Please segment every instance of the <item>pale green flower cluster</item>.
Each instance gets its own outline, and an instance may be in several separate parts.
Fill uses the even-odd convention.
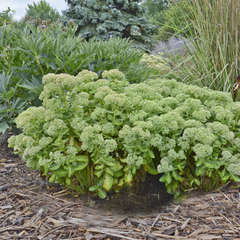
[[[28,136],[32,136],[36,134],[38,134],[37,135],[41,133],[43,125],[45,122],[45,109],[42,107],[31,107],[19,115],[21,116],[16,119],[16,123],[19,129],[20,127]]]
[[[102,77],[109,80],[118,80],[120,81],[125,79],[125,75],[117,69],[111,69],[113,70],[105,71],[102,73]]]
[[[228,94],[184,84],[174,80],[158,79],[151,80],[138,84],[129,84],[123,73],[115,69],[104,72],[99,80],[96,73],[85,70],[74,76],[66,74],[49,74],[43,77],[44,88],[39,98],[43,101],[42,107],[31,107],[16,118],[17,126],[22,129],[22,134],[9,138],[9,145],[26,160],[27,165],[35,169],[40,169],[45,175],[49,175],[51,181],[63,184],[80,191],[91,190],[104,197],[107,191],[118,191],[124,186],[134,184],[144,171],[150,174],[161,174],[161,181],[165,182],[169,192],[176,195],[187,190],[197,188],[208,189],[232,180],[236,181],[240,179],[240,103],[234,103]]]
[[[147,64],[151,69],[155,70],[156,74],[165,74],[171,71],[171,69],[170,67],[161,55],[154,55],[144,54],[141,60],[141,61],[143,64]]]
[[[125,108],[123,107],[127,105],[127,96],[126,98],[125,94],[119,94],[113,93],[115,94],[110,94],[106,96],[105,97],[103,100],[106,106],[111,106],[113,109],[117,107],[120,108]]]
[[[68,132],[68,128],[63,120],[59,119],[55,119],[53,120],[45,125],[44,124],[45,131],[47,136],[53,137],[57,137],[65,134]]]

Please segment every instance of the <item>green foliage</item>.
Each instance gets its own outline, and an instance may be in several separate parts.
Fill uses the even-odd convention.
[[[191,35],[192,31],[191,21],[193,18],[192,13],[193,15],[192,8],[192,3],[189,2],[189,0],[181,0],[177,1],[173,1],[168,4],[168,8],[162,13],[164,21],[163,19],[158,25],[160,26],[156,38],[163,40],[167,40],[168,39],[172,36],[174,35],[188,37]],[[157,22],[157,17],[156,20]]]
[[[160,26],[165,22],[164,12],[167,8],[168,9],[169,0],[145,0],[142,4],[146,9],[146,15],[148,20],[153,24],[159,27]]]
[[[176,76],[180,79],[187,83],[196,84],[200,86],[206,86],[216,90],[218,90],[230,92],[239,74],[240,38],[240,12],[235,10],[240,8],[240,1],[230,0],[192,0],[194,1],[184,0],[189,7],[189,11],[183,11],[183,17],[182,24],[186,26],[186,30],[190,33],[191,45],[193,46],[189,49],[187,58],[186,55],[178,64]]]
[[[48,74],[43,77],[44,88],[40,96],[42,107],[31,107],[16,118],[17,127],[22,129],[22,134],[9,138],[9,146],[24,159],[29,167],[40,170],[43,174],[49,176],[49,181],[59,183],[81,192],[90,191],[97,193],[99,197],[104,198],[109,191],[120,191],[123,187],[134,185],[148,173],[153,175],[160,174],[160,181],[165,183],[168,191],[177,197],[186,191],[197,189],[208,190],[222,185],[228,181],[239,181],[240,171],[239,152],[240,134],[240,103],[232,101],[231,95],[180,83],[173,80],[156,79],[137,84],[130,84],[125,78],[124,74],[116,70],[103,71],[100,79],[96,73],[83,70],[76,77],[66,74]]]
[[[63,72],[75,75],[83,69],[88,69],[95,72],[100,76],[103,70],[117,68],[126,74],[126,76],[134,82],[142,81],[146,79],[150,76],[152,70],[144,64],[140,63],[143,53],[138,50],[133,48],[128,40],[118,39],[112,39],[108,41],[97,41],[92,40],[87,42],[73,35],[76,30],[76,26],[67,26],[63,28],[61,25],[51,25],[45,29],[37,28],[31,25],[23,27],[17,27],[10,24],[0,28],[0,74],[3,73],[11,78],[8,89],[14,88],[11,91],[11,97],[12,101],[17,101],[24,102],[25,107],[34,105],[37,106],[40,104],[38,98],[42,90],[42,84],[41,80],[43,76],[48,73],[61,73]],[[13,115],[15,116],[15,111],[11,114],[3,118],[8,121],[8,125],[12,126]],[[6,102],[4,103],[5,107],[2,106],[4,99],[0,103],[0,107],[7,108]],[[0,124],[3,124],[2,119],[0,119]],[[10,113],[12,108],[9,108]]]
[[[27,5],[26,14],[24,17],[24,21],[28,21],[30,20],[36,22],[44,21],[48,21],[55,22],[60,19],[60,15],[57,10],[52,8],[45,0],[41,0],[37,3],[29,4]]]
[[[161,147],[162,149],[161,154],[162,158],[158,167],[158,171],[163,174],[160,180],[166,184],[168,191],[176,196],[183,192],[196,189],[209,190],[219,187],[228,181],[240,181],[239,149],[238,149],[240,132],[239,130],[240,106],[239,102],[233,103],[231,96],[225,93],[219,92],[184,84],[167,80],[162,82],[150,81],[150,85],[160,89],[160,94],[164,96],[168,99],[168,104],[167,109],[172,108],[163,115],[159,117],[155,117],[158,128],[162,134]]]
[[[134,41],[137,46],[143,49],[151,48],[151,36],[154,30],[154,26],[149,23],[146,19],[144,15],[144,11],[143,7],[139,4],[140,0],[134,0],[130,1],[126,0],[116,0],[118,1],[109,0],[105,1],[97,0],[86,1],[82,0],[72,0],[67,2],[70,8],[63,12],[67,20],[72,20],[79,26],[77,33],[83,38],[87,40],[94,37],[98,40],[100,39],[107,40],[113,37],[128,38]]]
[[[24,103],[17,94],[17,91],[18,87],[13,84],[11,84],[11,75],[7,75],[3,73],[1,74],[0,75],[0,133],[5,133],[5,132],[9,127],[10,126],[14,126],[14,119],[18,114],[24,110]]]
[[[8,24],[12,22],[12,18],[13,12],[8,6],[8,9],[4,11],[1,11],[0,14],[0,26],[2,26],[6,24]]]
[[[167,9],[169,2],[169,0],[146,0],[143,2],[143,6],[147,8],[147,14],[154,15],[161,11],[165,10],[166,9]]]

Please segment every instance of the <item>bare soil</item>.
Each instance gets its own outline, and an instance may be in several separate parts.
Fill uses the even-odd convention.
[[[39,240],[78,240],[82,239],[91,240],[95,239],[116,240],[124,239],[129,240],[145,239],[152,240],[181,239],[192,240],[213,240],[217,239],[230,240],[240,240],[240,191],[238,186],[227,187],[218,191],[206,194],[194,193],[180,203],[173,201],[171,196],[167,194],[163,186],[155,179],[149,178],[136,195],[124,192],[118,196],[114,196],[109,200],[100,200],[85,196],[80,196],[56,184],[47,184],[41,177],[38,171],[29,170],[21,159],[14,155],[5,142],[0,147],[0,240],[10,239]]]

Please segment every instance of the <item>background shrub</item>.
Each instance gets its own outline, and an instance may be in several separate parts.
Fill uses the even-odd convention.
[[[55,9],[53,9],[45,0],[41,0],[37,3],[29,4],[27,6],[26,13],[23,20],[24,22],[29,21],[30,21],[36,24],[37,25],[43,22],[43,21],[58,22],[56,21],[60,20],[60,16],[59,12]]]
[[[151,36],[154,31],[154,26],[148,22],[144,14],[144,10],[140,3],[142,1],[136,0],[130,0],[132,1],[124,0],[106,0],[108,1],[94,0],[87,1],[81,0],[67,0],[69,7],[67,10],[63,11],[63,13],[67,20],[72,20],[78,25],[78,29],[77,33],[84,39],[88,40],[94,37],[97,40],[101,39],[106,40],[117,37],[131,39],[136,46],[142,49],[148,50],[152,45]]]
[[[146,16],[147,18],[150,22],[158,27],[163,25],[165,21],[164,13],[164,9],[165,10],[168,8],[169,0],[144,0],[142,4],[146,9]]]
[[[64,27],[60,25],[50,25],[45,29],[31,25],[26,25],[24,28],[20,23],[20,27],[11,24],[0,28],[0,49],[1,53],[0,62],[0,73],[5,74],[1,76],[12,76],[8,82],[4,81],[1,83],[6,85],[4,91],[9,91],[14,88],[10,94],[13,102],[21,102],[21,106],[36,106],[40,104],[38,99],[39,95],[42,90],[42,84],[41,80],[43,76],[48,73],[61,73],[63,72],[75,75],[83,69],[88,69],[95,72],[100,76],[104,69],[119,68],[133,82],[143,81],[151,75],[151,69],[140,62],[143,53],[132,47],[131,42],[117,38],[106,41],[96,41],[92,40],[87,42],[78,37],[73,37],[77,26],[71,25]],[[12,126],[12,117],[16,115],[15,109],[13,114],[9,113],[13,110],[6,110],[5,96],[0,95],[0,105],[4,112],[6,122],[0,119],[0,124],[7,124]],[[6,117],[6,111],[8,112]]]
[[[8,6],[8,9],[4,11],[1,11],[0,14],[0,26],[2,26],[13,22],[12,15],[13,17],[13,12]]]
[[[210,190],[222,185],[228,181],[239,181],[240,170],[239,151],[240,133],[239,129],[240,103],[234,103],[228,94],[181,83],[171,80],[156,79],[136,84],[131,84],[125,80],[125,75],[117,70],[104,71],[100,79],[96,73],[84,70],[75,77],[67,74],[49,74],[43,77],[44,88],[40,96],[42,107],[31,107],[16,118],[17,127],[22,129],[22,134],[9,138],[9,145],[17,153],[23,157],[30,168],[38,169],[45,175],[49,176],[49,181],[59,183],[81,192],[90,191],[97,193],[99,197],[105,198],[108,191],[120,191],[123,187],[134,185],[145,177],[146,173],[154,175],[160,174],[160,181],[164,182],[169,193],[173,194],[177,197],[185,192],[194,189]]]

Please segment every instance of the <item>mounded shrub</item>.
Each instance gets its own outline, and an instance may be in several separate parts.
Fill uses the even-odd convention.
[[[239,152],[240,136],[239,125],[240,103],[232,101],[231,96],[225,93],[183,84],[172,80],[166,80],[156,79],[137,84],[131,84],[125,79],[124,74],[116,70],[104,71],[100,80],[96,73],[85,70],[74,76],[63,74],[48,74],[43,77],[43,90],[40,96],[42,106],[29,108],[16,118],[17,127],[22,129],[22,134],[9,138],[9,146],[26,161],[28,167],[40,170],[43,175],[49,176],[49,181],[59,183],[81,192],[92,191],[102,198],[106,197],[107,191],[120,191],[123,187],[134,185],[144,178],[147,173],[154,175],[159,174],[160,181],[165,183],[168,191],[177,197],[186,191],[197,189],[209,190],[220,186],[228,181],[239,181],[240,169]]]
[[[103,70],[108,70],[118,68],[134,83],[143,81],[152,75],[152,70],[144,64],[140,62],[142,58],[143,52],[133,48],[131,42],[125,39],[113,38],[108,41],[97,41],[91,40],[87,42],[78,37],[74,37],[74,32],[76,31],[76,27],[70,25],[63,28],[60,24],[54,25],[50,24],[44,29],[30,25],[25,26],[9,24],[0,28],[0,50],[1,54],[0,61],[0,107],[1,111],[0,118],[0,133],[9,128],[15,129],[15,125],[12,123],[17,114],[31,106],[39,106],[40,103],[38,98],[42,90],[42,77],[49,73],[66,73],[75,75],[85,68],[94,72],[101,76]]]

